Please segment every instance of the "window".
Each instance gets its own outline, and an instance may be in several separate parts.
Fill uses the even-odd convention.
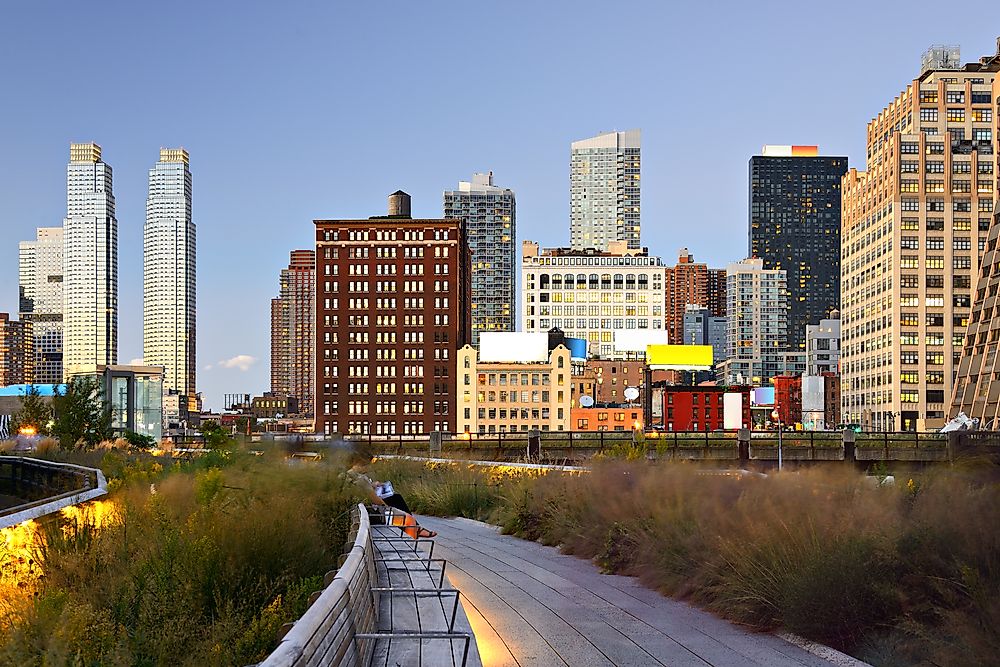
[[[992,130],[988,128],[974,128],[972,133],[972,137],[973,141],[980,142],[992,142]]]
[[[944,162],[938,161],[927,161],[925,164],[925,169],[926,173],[945,173]]]
[[[921,108],[919,114],[919,119],[922,121],[937,122],[938,118],[938,108]]]
[[[965,91],[946,91],[946,103],[951,104],[965,104]]]
[[[914,390],[902,390],[900,393],[900,398],[901,402],[906,403],[919,403],[919,395],[918,391]]]
[[[948,122],[965,122],[965,108],[948,108],[947,113],[947,118]]]
[[[944,239],[937,237],[930,237],[926,239],[926,250],[944,250]],[[902,245],[902,242],[900,248],[906,248],[907,246]],[[904,239],[908,237],[904,237]]]

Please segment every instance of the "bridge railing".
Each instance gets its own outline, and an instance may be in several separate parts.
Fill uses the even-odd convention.
[[[374,646],[373,640],[360,638],[355,635],[371,634],[375,629],[378,604],[377,594],[371,590],[377,586],[377,576],[372,546],[369,514],[363,505],[358,505],[352,512],[353,543],[339,570],[328,572],[324,579],[324,589],[310,597],[310,606],[300,618],[288,627],[277,648],[258,667],[309,667],[323,665],[369,665]]]
[[[19,456],[0,456],[0,489],[6,495],[22,499],[21,503],[0,509],[0,528],[14,525],[55,512],[65,507],[94,499],[107,493],[106,478],[100,470],[67,463],[56,462]]]

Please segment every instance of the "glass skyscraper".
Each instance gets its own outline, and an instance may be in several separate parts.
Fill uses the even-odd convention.
[[[196,231],[192,218],[192,181],[187,150],[181,149],[161,149],[159,160],[149,172],[149,184],[144,231],[143,272],[143,356],[145,364],[164,367],[163,389],[175,391],[192,399],[196,392]]]
[[[472,308],[472,345],[478,345],[479,333],[483,331],[515,331],[515,307],[516,225],[515,196],[512,190],[494,186],[492,172],[474,174],[471,181],[460,181],[458,190],[444,192],[444,219],[463,219],[472,258],[471,294]]]
[[[570,171],[570,225],[571,247],[576,250],[586,249],[607,250],[609,241],[625,241],[629,249],[640,249],[640,181],[641,163],[640,152],[641,132],[636,129],[622,132],[612,132],[572,143]]]
[[[820,157],[816,146],[764,146],[763,155],[750,158],[749,235],[749,255],[762,260],[764,269],[782,270],[786,273],[788,297],[787,340],[790,351],[805,350],[805,326],[819,322],[840,307],[840,260],[841,180],[847,169],[847,157]]]
[[[91,371],[97,365],[117,363],[118,286],[117,265],[117,225],[111,166],[101,160],[101,147],[95,143],[70,144],[70,161],[67,168],[67,214],[63,227],[63,269],[64,378]]]

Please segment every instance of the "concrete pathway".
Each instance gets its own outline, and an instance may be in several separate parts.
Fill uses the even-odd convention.
[[[601,574],[593,564],[537,543],[499,534],[498,528],[472,520],[419,517],[420,524],[438,532],[434,556],[448,559],[447,578],[460,592],[485,667],[634,665],[707,666],[765,665],[778,667],[827,666],[834,664],[864,664],[851,660],[830,662],[773,635],[751,632],[690,606],[643,587],[634,578]]]

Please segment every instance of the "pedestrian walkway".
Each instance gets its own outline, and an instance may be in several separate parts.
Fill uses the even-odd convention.
[[[447,578],[459,590],[485,667],[636,665],[704,666],[764,665],[778,667],[827,667],[831,665],[864,664],[851,659],[828,661],[773,635],[752,632],[642,586],[634,578],[601,574],[593,564],[533,542],[499,534],[495,527],[471,520],[419,517],[420,524],[438,532],[435,556],[448,559]]]

